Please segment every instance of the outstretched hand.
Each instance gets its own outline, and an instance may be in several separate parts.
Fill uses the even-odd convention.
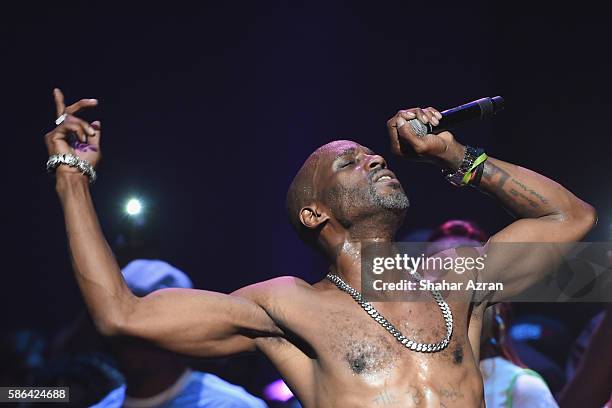
[[[425,124],[429,123],[433,126],[437,126],[442,116],[436,109],[430,107],[425,109],[415,108],[398,111],[392,118],[387,121],[387,127],[391,143],[391,149],[394,154],[418,161],[436,161],[443,159],[454,139],[453,135],[449,132],[445,131],[438,134],[428,134],[424,136],[420,136],[415,133],[408,121],[416,119]]]
[[[101,125],[99,121],[89,123],[73,115],[84,109],[91,108],[98,105],[97,99],[82,99],[66,107],[64,101],[64,96],[60,89],[55,88],[53,92],[55,101],[57,118],[66,115],[63,121],[54,129],[45,135],[45,140],[49,155],[58,154],[73,154],[86,161],[95,167],[99,162],[101,157],[100,144],[101,130]],[[61,166],[56,170],[59,172],[79,172],[78,169],[66,166]]]

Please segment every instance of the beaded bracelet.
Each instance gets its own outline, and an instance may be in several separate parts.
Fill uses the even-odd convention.
[[[455,186],[460,187],[465,186],[471,175],[471,171],[475,168],[474,165],[479,158],[484,154],[484,150],[481,148],[475,148],[471,146],[465,146],[464,157],[456,170],[454,171],[447,169],[441,170],[446,180]],[[485,159],[486,161],[486,154]]]

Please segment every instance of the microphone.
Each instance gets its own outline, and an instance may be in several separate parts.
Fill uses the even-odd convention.
[[[434,126],[430,123],[424,124],[416,118],[408,121],[414,131],[418,136],[423,137],[428,134],[437,134],[457,127],[469,121],[476,119],[483,119],[494,115],[503,109],[504,105],[504,99],[500,96],[482,98],[441,112],[442,116],[438,126]]]

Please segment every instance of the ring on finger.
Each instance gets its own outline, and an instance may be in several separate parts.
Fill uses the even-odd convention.
[[[67,114],[66,113],[62,113],[55,121],[55,124],[59,126],[61,124],[64,122],[67,116]]]

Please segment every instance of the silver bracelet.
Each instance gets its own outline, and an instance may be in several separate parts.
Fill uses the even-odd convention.
[[[457,170],[453,171],[445,169],[442,172],[446,179],[448,181],[455,186],[459,187],[463,187],[464,185],[462,180],[464,176],[469,170],[475,161],[484,151],[483,149],[479,148],[475,148],[471,146],[466,146],[464,156]]]
[[[94,183],[97,177],[96,171],[91,164],[84,160],[72,154],[55,154],[50,156],[47,162],[46,166],[49,173],[53,173],[56,171],[57,167],[63,164],[72,167],[76,168],[89,178],[89,183]]]

